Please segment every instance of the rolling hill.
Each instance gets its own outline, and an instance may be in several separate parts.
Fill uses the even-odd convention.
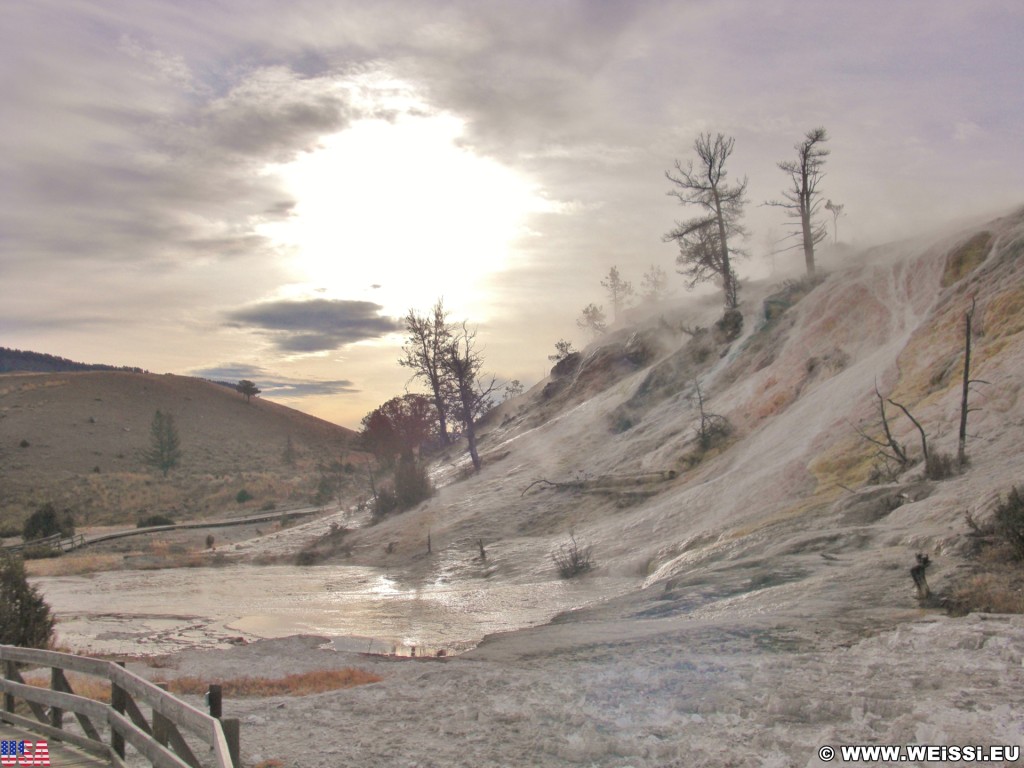
[[[317,489],[317,464],[351,460],[352,431],[258,397],[250,403],[230,388],[195,378],[114,371],[52,373],[12,373],[0,375],[0,470],[3,517],[14,524],[38,505],[47,502],[74,510],[81,521],[133,522],[137,513],[211,514],[238,506],[234,497],[243,487],[255,497],[249,505],[309,501]],[[151,422],[157,409],[173,416],[181,442],[182,460],[166,479],[144,462],[143,453],[151,446]],[[292,465],[284,459],[290,439],[295,459]]]

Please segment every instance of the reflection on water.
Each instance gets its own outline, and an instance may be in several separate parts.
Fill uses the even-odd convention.
[[[375,652],[459,653],[476,645],[485,635],[544,623],[558,613],[626,589],[633,580],[590,577],[581,581],[503,582],[474,578],[459,580],[432,577],[423,583],[409,583],[382,569],[346,566],[305,568],[292,566],[240,566],[230,567],[107,572],[89,576],[41,578],[36,582],[57,615],[60,641],[72,648],[112,653],[162,653],[188,646],[218,646],[237,636],[278,637],[299,634],[331,636],[339,649]]]

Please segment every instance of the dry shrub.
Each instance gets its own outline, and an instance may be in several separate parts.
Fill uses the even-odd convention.
[[[383,679],[378,675],[354,667],[294,674],[276,679],[260,677],[243,677],[221,682],[223,694],[230,697],[304,696],[379,682]],[[179,677],[168,681],[168,691],[177,694],[203,695],[208,692],[210,681],[195,677]]]
[[[931,452],[928,456],[925,469],[925,474],[928,479],[935,480],[942,480],[947,479],[956,474],[956,461],[950,454],[938,452]]]
[[[560,545],[559,550],[552,554],[552,558],[562,579],[568,579],[589,571],[592,567],[592,555],[590,546],[581,546],[574,534],[570,534],[570,541]]]
[[[162,669],[167,668],[177,668],[177,662],[172,655],[168,654],[153,656],[140,656],[136,659],[150,668]],[[117,657],[123,659],[123,656]]]
[[[993,613],[1024,613],[1024,590],[1019,576],[1015,578],[1014,574],[1005,571],[976,574],[957,586],[951,594],[949,602],[949,612],[955,616],[961,616],[972,612]]]
[[[1006,501],[999,504],[995,511],[993,524],[994,532],[998,535],[1012,547],[1018,559],[1024,559],[1024,498],[1015,486],[1009,493]]]
[[[1015,486],[1010,491],[1005,501],[1000,501],[990,521],[980,522],[968,513],[965,518],[972,538],[978,543],[974,551],[978,572],[956,583],[949,600],[949,612],[954,615],[964,615],[973,611],[996,613],[1024,613],[1024,571],[1021,567],[1021,560],[1024,556],[1024,498]]]
[[[67,671],[65,675],[73,694],[104,703],[110,703],[111,695],[111,683],[108,679]],[[25,675],[25,682],[33,687],[49,689],[51,685],[50,672],[35,671]]]

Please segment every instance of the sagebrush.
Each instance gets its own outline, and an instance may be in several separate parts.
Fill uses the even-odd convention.
[[[1024,560],[1024,498],[1016,487],[1012,487],[1006,500],[998,505],[994,514],[994,522],[995,532],[1012,547],[1018,559]]]
[[[574,534],[570,534],[570,540],[562,544],[556,552],[551,555],[562,579],[572,578],[588,571],[593,567],[592,554],[592,547],[581,545]]]

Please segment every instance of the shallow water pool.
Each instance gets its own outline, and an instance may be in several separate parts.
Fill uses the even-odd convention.
[[[105,572],[84,576],[39,578],[35,581],[58,618],[58,643],[75,650],[120,654],[160,654],[188,647],[216,647],[246,639],[308,634],[329,636],[340,649],[378,653],[457,654],[474,646],[486,635],[545,623],[555,615],[626,590],[635,580],[598,577],[575,580],[505,582],[479,578],[450,581],[443,579],[422,581],[406,580],[384,569],[353,566],[323,566],[317,567],[240,565],[227,567]]]

